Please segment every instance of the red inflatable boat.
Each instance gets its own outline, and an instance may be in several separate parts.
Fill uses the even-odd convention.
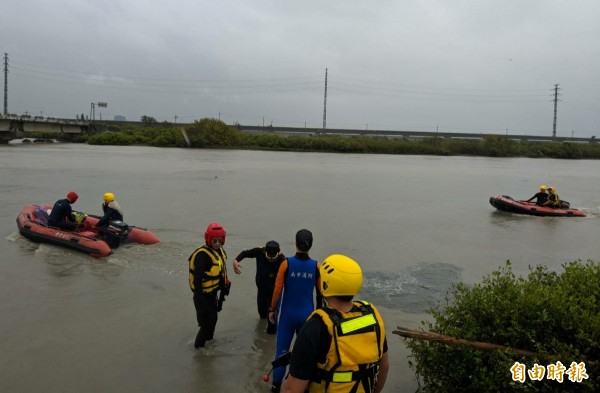
[[[128,225],[120,221],[111,221],[109,226],[104,230],[99,230],[96,226],[100,217],[87,214],[75,231],[67,231],[47,225],[48,213],[52,209],[52,205],[29,205],[22,210],[16,220],[20,234],[33,241],[52,244],[76,250],[88,254],[93,257],[104,257],[112,254],[112,250],[125,243],[152,244],[159,243],[158,236],[146,229]]]
[[[580,217],[584,217],[586,216],[584,212],[577,209],[571,208],[567,201],[562,201],[565,208],[556,208],[540,206],[536,205],[535,202],[518,201],[506,195],[501,195],[499,196],[492,196],[489,200],[490,204],[499,210],[506,211],[514,213],[538,216]]]

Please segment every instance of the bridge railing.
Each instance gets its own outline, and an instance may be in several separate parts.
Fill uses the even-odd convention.
[[[42,123],[63,124],[67,124],[78,125],[80,126],[89,124],[89,120],[72,119],[37,116],[25,115],[8,114],[4,114],[0,113],[0,120],[10,120],[24,122]]]

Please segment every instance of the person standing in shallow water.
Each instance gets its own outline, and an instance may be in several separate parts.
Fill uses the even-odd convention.
[[[326,304],[322,309],[314,311],[303,326],[294,345],[290,363],[290,374],[286,381],[283,389],[284,393],[322,392],[357,393],[379,393],[384,389],[389,369],[388,350],[383,319],[375,306],[365,301],[353,301],[353,297],[357,295],[361,288],[363,279],[361,267],[352,259],[344,255],[334,254],[325,259],[320,268],[320,288]]]
[[[266,333],[271,334],[276,334],[276,324],[268,320],[269,308],[274,290],[277,273],[280,266],[285,257],[280,251],[280,247],[278,242],[272,240],[267,242],[264,247],[256,247],[249,250],[243,250],[233,261],[233,267],[236,274],[241,274],[241,261],[246,258],[256,258],[256,270],[255,281],[257,288],[257,305],[258,313],[261,319],[267,319],[267,326]]]
[[[220,298],[229,294],[230,283],[227,276],[226,265],[227,254],[223,248],[225,242],[226,232],[223,226],[215,221],[208,225],[205,234],[205,244],[197,248],[189,257],[189,284],[193,294],[193,298],[199,330],[196,336],[194,345],[196,349],[204,347],[206,342],[213,339],[219,313],[222,301],[216,296],[221,290]]]
[[[269,311],[269,320],[274,324],[279,313],[279,322],[277,332],[275,360],[287,352],[288,352],[294,335],[301,327],[307,318],[315,309],[314,295],[316,292],[316,308],[320,308],[322,304],[322,297],[318,288],[319,282],[319,262],[309,257],[308,253],[313,243],[312,233],[306,229],[301,229],[296,234],[296,254],[283,261],[278,271],[275,287]],[[273,384],[270,392],[279,393],[287,367],[283,366],[273,369]]]

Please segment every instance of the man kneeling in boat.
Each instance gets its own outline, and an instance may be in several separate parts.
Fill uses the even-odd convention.
[[[543,206],[546,206],[554,208],[560,208],[561,204],[560,203],[560,199],[558,194],[556,194],[556,191],[555,187],[551,186],[547,188],[549,193],[548,198],[548,199],[544,204]]]
[[[536,205],[542,206],[546,203],[548,199],[548,195],[546,192],[547,187],[544,185],[540,185],[540,191],[534,195],[534,196],[527,200],[525,202],[529,202],[536,198]]]
[[[111,221],[123,221],[123,214],[122,210],[120,206],[117,202],[113,193],[108,192],[103,195],[103,200],[102,209],[104,214],[97,224],[97,228],[107,228]]]
[[[58,200],[54,205],[48,219],[48,226],[55,227],[65,230],[73,231],[77,225],[75,216],[73,214],[71,204],[77,202],[78,196],[75,192],[71,191],[67,194],[67,198]]]

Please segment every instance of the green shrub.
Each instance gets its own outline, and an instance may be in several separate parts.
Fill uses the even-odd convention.
[[[182,134],[181,134],[180,130],[176,130],[172,129],[167,132],[163,132],[156,135],[152,137],[150,141],[150,145],[158,147],[182,147],[186,146],[186,144]]]
[[[520,150],[517,142],[506,137],[492,135],[494,136],[485,136],[483,144],[483,148],[487,155],[493,157],[509,157],[519,155]]]
[[[216,119],[205,118],[203,119],[194,121],[194,123],[187,127],[185,129],[190,141],[192,147],[233,147],[237,146],[241,140],[241,133],[237,130]]]
[[[530,351],[539,355],[535,358],[527,358],[500,351],[483,352],[467,347],[458,347],[406,338],[406,344],[415,359],[409,363],[424,383],[419,392],[469,392],[516,392],[525,391],[548,392],[594,392],[600,390],[600,375],[597,364],[586,364],[588,379],[579,382],[571,382],[565,372],[563,384],[545,378],[540,381],[528,378],[523,382],[513,381],[510,369],[516,362],[524,364],[529,371],[535,364],[546,366],[554,364],[559,360],[568,369],[572,362],[600,361],[600,264],[592,261],[585,263],[578,261],[564,264],[562,273],[551,272],[540,266],[532,268],[526,278],[515,276],[511,268],[511,264],[508,260],[506,265],[483,279],[481,283],[470,287],[462,283],[454,284],[444,304],[432,307],[431,312],[434,322],[421,322],[427,330],[459,338],[502,345],[512,348]]]
[[[88,144],[97,145],[130,145],[135,143],[135,140],[133,136],[122,132],[113,132],[107,131],[98,134],[92,135],[88,138]]]

